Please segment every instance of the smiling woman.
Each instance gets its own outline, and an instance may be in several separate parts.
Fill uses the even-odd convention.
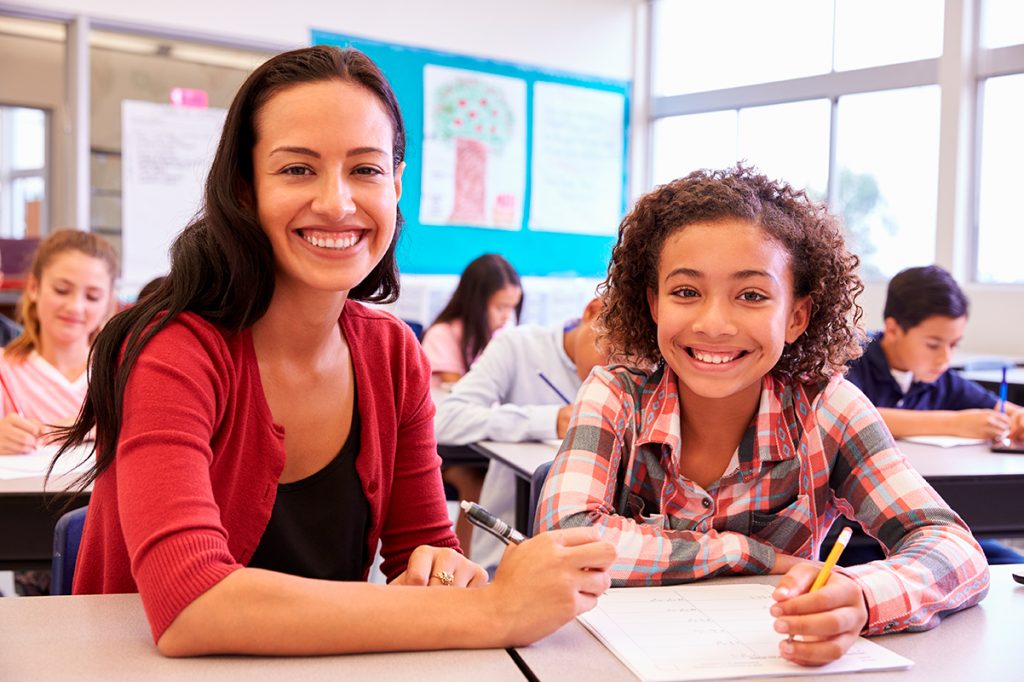
[[[174,656],[214,653],[308,654],[382,650],[511,646],[540,638],[591,605],[606,587],[614,549],[589,528],[537,537],[508,552],[492,586],[481,568],[462,557],[447,517],[433,432],[428,363],[409,327],[392,315],[364,307],[359,301],[391,302],[399,293],[394,251],[402,221],[398,208],[405,147],[404,125],[392,90],[375,65],[357,50],[314,47],[278,55],[253,72],[232,102],[206,186],[204,210],[173,243],[171,271],[159,290],[113,319],[97,339],[86,406],[68,434],[68,444],[81,443],[95,426],[98,464],[80,483],[94,483],[73,589],[80,593],[140,592],[159,651]],[[390,587],[364,583],[379,542]]]

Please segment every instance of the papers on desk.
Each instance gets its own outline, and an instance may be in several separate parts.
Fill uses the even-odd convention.
[[[907,436],[901,439],[909,442],[946,448],[959,446],[987,444],[991,441],[985,439],[938,435],[932,436]]]
[[[774,618],[769,614],[773,585],[741,583],[718,585],[684,585],[648,588],[615,588],[603,595],[593,610],[579,616],[579,620],[644,682],[661,682],[763,676],[801,675],[816,676],[831,673],[899,669],[911,666],[911,661],[863,638],[859,639],[842,658],[822,667],[812,668],[802,667],[782,659],[777,652],[783,636],[773,630]]]
[[[27,478],[45,475],[50,463],[59,448],[55,445],[51,445],[40,448],[30,453],[17,455],[0,455],[0,479],[10,479]],[[52,473],[55,476],[75,471],[84,471],[93,461],[88,449],[75,449],[59,459]]]

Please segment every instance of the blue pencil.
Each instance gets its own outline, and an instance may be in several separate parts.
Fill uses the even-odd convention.
[[[566,405],[571,403],[570,399],[565,396],[541,371],[538,371],[537,375],[547,386],[551,388],[554,392]]]

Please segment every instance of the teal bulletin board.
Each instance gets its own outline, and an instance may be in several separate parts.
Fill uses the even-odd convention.
[[[354,47],[366,53],[382,69],[394,89],[403,114],[407,136],[406,166],[400,207],[406,223],[398,248],[399,268],[405,274],[457,274],[476,256],[490,252],[503,254],[523,276],[604,277],[620,219],[625,212],[629,98],[629,83],[386,43],[314,29],[311,43]],[[476,133],[457,126],[473,125]]]

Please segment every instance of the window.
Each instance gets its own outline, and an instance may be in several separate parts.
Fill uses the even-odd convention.
[[[940,112],[939,61],[943,44],[943,0],[887,0],[780,1],[733,0],[711,3],[682,0],[656,0],[653,13],[652,59],[653,125],[651,157],[652,182],[661,183],[700,167],[725,167],[742,160],[821,199],[827,199],[844,220],[852,248],[861,256],[863,277],[882,281],[904,267],[935,261]]]
[[[47,163],[48,113],[40,109],[0,106],[0,232],[4,237],[15,238],[40,235],[42,226],[46,224],[47,200]]]

